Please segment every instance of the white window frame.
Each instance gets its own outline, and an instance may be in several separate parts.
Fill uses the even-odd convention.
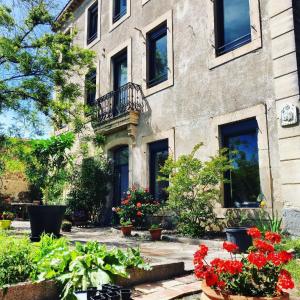
[[[171,10],[166,13],[158,18],[150,24],[143,28],[142,33],[145,40],[142,41],[144,46],[142,65],[143,75],[143,83],[142,83],[144,95],[147,96],[151,95],[174,85],[174,65],[173,42],[173,11]],[[148,57],[149,51],[147,43],[147,34],[164,22],[168,23],[167,24],[167,41],[168,63],[168,78],[167,80],[156,85],[152,87],[147,86],[149,66],[148,65]]]
[[[87,48],[91,48],[101,40],[101,30],[100,32],[101,26],[101,0],[96,0],[94,1],[93,1],[86,7],[85,12],[85,26],[84,43],[84,47]],[[97,34],[97,38],[90,43],[89,44],[87,43],[88,27],[88,12],[90,7],[94,5],[97,1],[98,1],[98,19]]]
[[[272,203],[272,195],[271,180],[269,148],[268,128],[267,126],[266,109],[265,105],[262,104],[255,106],[238,111],[215,117],[212,120],[212,131],[209,135],[214,137],[211,142],[212,152],[217,154],[222,147],[221,140],[220,126],[252,118],[254,118],[257,120],[258,128],[258,146],[259,168],[261,190],[268,204],[268,207],[271,207]],[[223,186],[220,188],[223,189]]]
[[[109,83],[110,91],[114,90],[113,89],[113,57],[122,51],[126,49],[127,49],[127,74],[128,82],[132,82],[132,40],[131,38],[126,41],[118,46],[108,53],[107,58],[109,74]]]
[[[113,16],[114,10],[113,12],[114,4],[114,0],[108,0],[110,1],[109,18],[110,19],[109,24],[109,33],[121,24],[127,19],[131,16],[131,0],[126,0],[126,14],[120,18],[117,22],[113,22]]]
[[[217,56],[216,53],[216,43],[215,36],[216,38],[215,23],[215,10],[214,6],[216,0],[207,0],[208,6],[208,14],[209,44],[209,69],[212,69],[218,66],[226,63],[237,58],[252,52],[262,47],[261,27],[260,20],[260,9],[259,0],[249,0],[249,6],[251,34],[251,42],[248,43],[238,48],[224,54]]]

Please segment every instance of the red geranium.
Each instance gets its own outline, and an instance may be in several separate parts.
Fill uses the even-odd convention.
[[[272,243],[277,244],[281,242],[281,238],[280,234],[272,232],[266,232],[265,235],[265,239],[271,242]]]
[[[232,253],[236,253],[239,249],[239,247],[235,244],[230,242],[226,242],[226,240],[223,244],[223,248],[229,252]]]
[[[258,239],[256,241],[255,239],[253,243],[256,248],[260,251],[265,253],[269,252],[273,252],[274,250],[274,246],[265,241]]]
[[[142,203],[139,202],[136,204],[137,208],[141,208],[142,207]]]
[[[261,233],[258,228],[254,227],[251,227],[253,228],[249,228],[247,231],[247,234],[251,236],[254,240],[255,239],[261,238]]]
[[[217,279],[219,279],[217,275],[211,270],[210,270],[206,272],[205,276],[206,284],[209,286],[213,286],[217,284],[219,280]]]
[[[237,274],[242,272],[243,267],[243,263],[239,261],[235,261],[227,260],[224,265],[225,270],[229,273],[233,275]]]
[[[137,214],[138,217],[141,217],[143,215],[141,211],[138,211]]]
[[[281,270],[278,280],[278,282],[277,286],[281,289],[293,289],[295,285],[290,273],[287,271],[283,269],[284,270]]]
[[[293,259],[293,255],[290,253],[286,251],[282,251],[278,253],[279,256],[282,263],[285,264],[292,260]]]
[[[254,252],[250,252],[249,256],[248,254],[248,259],[250,263],[256,266],[257,266],[258,269],[260,269],[266,265],[267,263],[267,259],[264,254],[259,252],[255,253]]]

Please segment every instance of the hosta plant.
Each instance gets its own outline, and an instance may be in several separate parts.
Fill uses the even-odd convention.
[[[288,251],[276,251],[273,245],[281,243],[281,236],[277,233],[271,232],[267,232],[263,235],[257,228],[249,228],[248,233],[253,239],[253,245],[249,249],[249,253],[238,259],[236,255],[238,248],[235,244],[225,241],[222,247],[230,253],[230,259],[224,259],[216,258],[208,264],[205,259],[208,253],[208,248],[204,245],[200,245],[199,249],[194,255],[195,273],[196,277],[205,281],[206,285],[219,294],[224,295],[240,295],[250,297],[272,297],[281,296],[285,290],[294,288],[294,283],[291,274],[285,268],[286,264],[294,257]]]

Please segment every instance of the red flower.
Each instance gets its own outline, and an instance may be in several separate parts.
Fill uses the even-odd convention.
[[[261,233],[258,228],[254,227],[251,228],[250,227],[247,231],[247,234],[251,236],[251,237],[255,239],[260,238],[261,238]]]
[[[212,260],[210,264],[212,265],[210,266],[216,267],[220,267],[224,262],[225,261],[219,258],[216,258]]]
[[[255,239],[253,243],[256,248],[260,251],[265,253],[268,252],[273,252],[274,250],[274,246],[262,240],[257,239],[256,241]]]
[[[138,211],[137,214],[138,217],[141,217],[142,216],[142,212],[140,211]]]
[[[218,281],[218,277],[213,271],[209,270],[211,271],[206,272],[205,276],[206,284],[209,286],[213,286],[217,284],[219,280]]]
[[[222,290],[225,288],[226,284],[224,281],[219,281],[217,284],[218,288],[220,288]]]
[[[267,264],[267,260],[264,254],[259,252],[258,253],[250,252],[250,254],[248,256],[248,260],[251,264],[255,265],[259,270]]]
[[[120,203],[123,205],[128,205],[129,204],[129,200],[127,199],[124,200]]]
[[[272,232],[266,232],[265,235],[265,239],[271,242],[272,243],[273,243],[277,244],[281,242],[281,238],[280,234]]]
[[[239,248],[236,244],[230,242],[226,242],[226,240],[223,244],[223,248],[229,252],[231,253],[235,253],[237,252]]]
[[[282,264],[282,261],[279,254],[280,253],[270,252],[267,257],[267,260],[272,262],[275,266],[278,266]]]
[[[143,207],[142,206],[142,203],[139,202],[135,205],[139,208]]]
[[[293,259],[293,255],[290,253],[286,251],[282,251],[278,253],[280,259],[283,264],[285,264],[289,262],[289,261]]]
[[[294,284],[293,280],[290,273],[289,272],[285,270],[281,270],[278,280],[277,287],[279,287],[279,289],[293,289],[295,285]]]
[[[199,250],[196,252],[200,252],[199,253],[202,257],[203,259],[206,255],[207,257],[208,251],[208,247],[205,245],[203,244],[199,246]]]
[[[205,266],[202,264],[197,264],[195,267],[194,271],[195,275],[198,279],[204,279],[207,271],[207,266]]]
[[[242,262],[238,261],[234,261],[228,260],[227,262],[226,260],[225,267],[227,271],[228,272],[233,275],[237,274],[242,272],[243,264]]]

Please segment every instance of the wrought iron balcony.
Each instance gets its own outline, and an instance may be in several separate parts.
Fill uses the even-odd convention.
[[[129,82],[118,89],[120,90],[112,91],[96,100],[96,116],[97,120],[100,124],[116,118],[131,112],[142,112],[144,107],[144,97],[142,89],[140,85]]]

